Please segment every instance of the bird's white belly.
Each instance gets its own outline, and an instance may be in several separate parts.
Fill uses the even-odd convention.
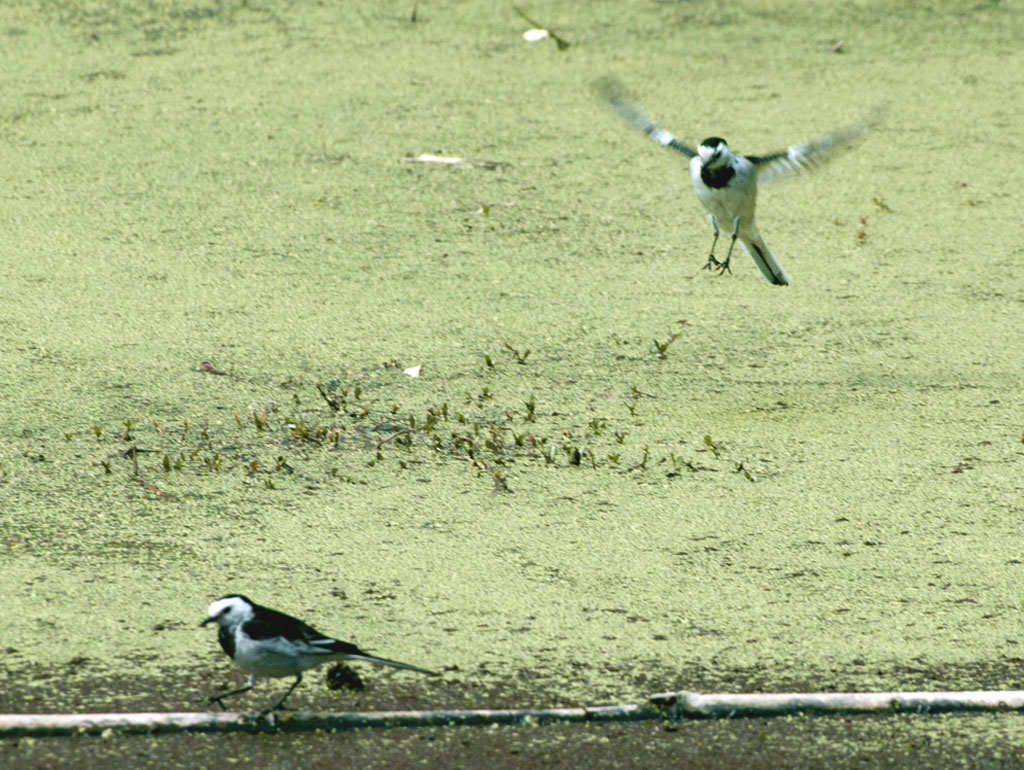
[[[294,643],[280,637],[253,641],[239,635],[236,639],[234,662],[244,671],[259,677],[279,677],[294,676],[322,661],[325,656],[313,656]]]
[[[699,159],[695,158],[691,162],[691,180],[697,197],[707,210],[719,220],[719,225],[728,230],[732,227],[734,218],[739,216],[741,232],[753,226],[756,203],[756,183],[753,178],[754,172],[749,163],[738,163],[735,176],[727,185],[721,188],[712,188],[705,184],[701,178],[700,172],[701,168]]]

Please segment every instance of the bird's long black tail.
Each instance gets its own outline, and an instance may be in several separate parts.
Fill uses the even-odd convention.
[[[363,660],[369,662],[417,672],[433,676],[439,676],[437,672],[432,671],[409,664],[365,654],[353,654],[347,656],[347,659]]]
[[[739,240],[745,251],[749,254],[764,276],[770,282],[777,285],[790,285],[789,277],[779,261],[771,251],[759,233],[756,231],[748,236],[741,235]]]

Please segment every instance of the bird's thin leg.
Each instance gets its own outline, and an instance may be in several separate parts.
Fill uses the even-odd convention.
[[[268,708],[264,709],[259,712],[260,717],[266,715],[283,707],[284,702],[292,692],[302,681],[302,675],[300,672],[290,687],[278,701]]]
[[[222,710],[226,710],[223,700],[224,698],[243,693],[253,689],[255,682],[255,676],[250,675],[247,685],[240,688],[209,697],[206,701],[208,704],[216,703],[220,706]]]
[[[714,262],[720,275],[724,275],[725,271],[731,274],[730,262],[732,252],[738,237],[738,231],[740,218],[737,214],[733,221],[733,229],[731,235],[731,242],[725,260],[721,262]]]
[[[714,251],[719,235],[719,230],[717,217],[713,214],[708,213],[707,219],[713,228],[713,240],[708,259],[703,268],[709,270],[717,268],[722,264],[714,257]]]

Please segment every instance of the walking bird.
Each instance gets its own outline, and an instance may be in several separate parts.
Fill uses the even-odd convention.
[[[370,655],[353,644],[325,636],[297,618],[257,604],[243,595],[234,594],[222,597],[211,604],[206,618],[200,625],[215,622],[219,625],[218,640],[223,650],[249,677],[247,686],[212,696],[207,700],[224,708],[223,699],[252,689],[257,677],[295,677],[295,681],[278,701],[260,713],[266,714],[281,708],[288,697],[301,682],[303,671],[322,663],[341,660],[360,660],[433,675],[437,673],[416,666]]]

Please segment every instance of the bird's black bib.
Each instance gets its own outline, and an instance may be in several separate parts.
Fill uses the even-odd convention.
[[[234,635],[223,627],[221,627],[218,632],[218,640],[224,652],[233,659],[235,651],[235,644]]]
[[[730,164],[726,164],[712,170],[706,166],[702,166],[700,175],[702,182],[710,188],[720,189],[726,186],[735,175],[735,170]]]

